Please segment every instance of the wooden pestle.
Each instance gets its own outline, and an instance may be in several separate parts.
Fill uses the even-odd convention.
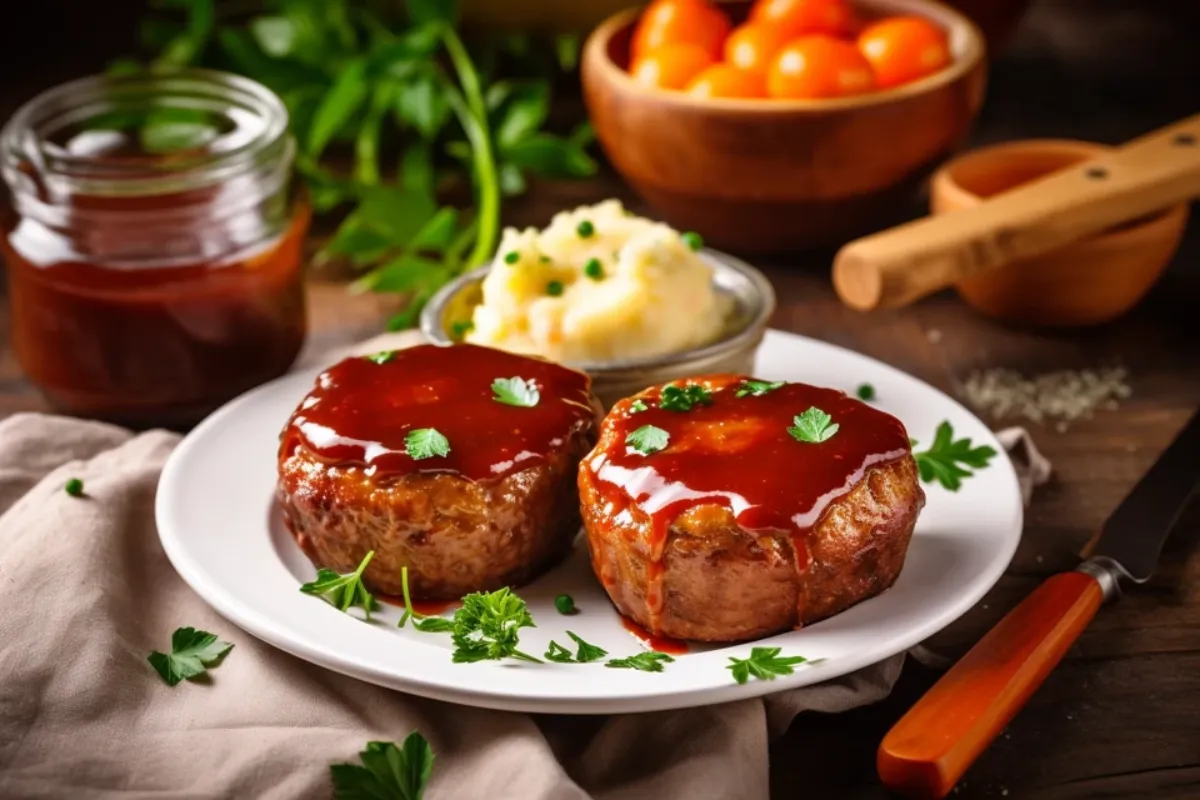
[[[975,207],[921,219],[850,242],[839,250],[833,263],[833,283],[843,303],[860,310],[901,307],[968,277],[1017,260],[1039,255],[1116,226],[1200,196],[1200,118],[1198,114],[1131,141],[1109,153],[1000,193]]]

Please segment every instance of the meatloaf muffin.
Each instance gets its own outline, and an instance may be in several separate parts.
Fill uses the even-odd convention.
[[[424,346],[371,356],[348,358],[322,373],[283,429],[278,460],[278,495],[288,527],[315,565],[343,572],[354,570],[369,550],[376,552],[365,573],[365,582],[374,592],[401,594],[401,568],[407,566],[412,597],[424,600],[457,599],[467,593],[523,584],[568,551],[581,523],[575,481],[579,462],[594,443],[599,409],[585,374],[542,360],[472,345]]]
[[[924,497],[906,430],[899,420],[841,392],[797,383],[772,383],[723,374],[650,389],[616,404],[601,424],[599,443],[579,468],[579,482],[584,522],[594,571],[619,611],[658,636],[727,643],[759,638],[829,617],[889,588],[899,574]]]

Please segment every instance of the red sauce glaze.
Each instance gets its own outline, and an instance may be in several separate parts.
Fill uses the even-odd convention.
[[[397,351],[390,360],[380,364],[361,357],[348,358],[324,372],[285,428],[282,444],[285,456],[301,445],[325,462],[364,466],[374,475],[401,476],[416,472],[450,472],[476,481],[495,480],[545,461],[548,454],[594,421],[588,376],[553,363],[474,345],[460,344],[447,347],[425,345]],[[539,403],[531,407],[512,406],[494,400],[493,380],[513,377],[533,381],[540,393]],[[449,440],[450,454],[416,460],[406,453],[405,438],[412,430],[434,428]]]
[[[429,600],[413,600],[411,606],[414,613],[424,616],[437,616],[451,610],[455,610],[461,606],[461,602],[457,601]],[[402,596],[384,594],[375,594],[376,598],[381,602],[401,608],[407,608]]]
[[[662,559],[670,526],[680,514],[698,505],[719,505],[731,510],[739,526],[749,530],[779,530],[791,533],[798,575],[806,572],[809,561],[807,537],[832,502],[854,489],[870,468],[906,457],[911,449],[908,435],[900,420],[837,390],[792,382],[760,396],[735,396],[744,376],[711,376],[686,381],[711,387],[711,405],[695,405],[686,413],[659,408],[660,387],[638,396],[649,408],[634,413],[629,399],[616,404],[606,419],[603,438],[610,446],[597,450],[584,462],[601,483],[628,497],[651,518],[651,563],[648,571],[647,610],[653,628],[663,608]],[[813,406],[829,414],[839,427],[835,435],[821,443],[800,442],[789,433],[795,418]],[[670,435],[665,449],[647,455],[624,445],[627,435],[645,424],[661,428]]]
[[[627,617],[621,617],[623,627],[653,650],[673,655],[685,654],[690,651],[687,643],[681,640],[665,637],[655,636]]]

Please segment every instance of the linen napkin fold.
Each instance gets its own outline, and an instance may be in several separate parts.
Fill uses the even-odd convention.
[[[428,800],[487,797],[493,800],[621,800],[651,797],[768,798],[768,743],[805,710],[837,712],[878,701],[889,693],[903,665],[903,653],[835,681],[756,699],[687,710],[596,718],[524,715],[451,705],[387,690],[308,664],[260,642],[219,617],[176,575],[160,546],[152,513],[158,475],[179,437],[159,430],[138,435],[106,424],[24,413],[0,422],[0,798],[303,798],[331,796],[330,763],[354,763],[368,740],[400,741],[415,728],[428,737],[437,756]],[[146,662],[147,653],[169,647],[172,630],[185,625],[212,631],[236,646],[208,678],[168,688]],[[62,489],[71,476],[83,479],[86,495],[72,498]]]

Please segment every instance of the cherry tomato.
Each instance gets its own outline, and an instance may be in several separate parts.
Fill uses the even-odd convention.
[[[634,80],[643,85],[660,88],[680,90],[687,86],[695,76],[715,62],[706,50],[694,44],[670,44],[659,48],[636,61],[630,73]]]
[[[724,49],[725,61],[740,69],[765,74],[778,50],[782,48],[790,39],[782,29],[772,25],[756,24],[745,24],[735,29],[726,40]]]
[[[915,80],[938,71],[952,61],[946,32],[930,21],[917,17],[893,17],[871,24],[858,37],[858,47],[873,68],[879,87],[892,87]]]
[[[708,52],[715,61],[720,58],[724,41],[729,32],[730,23],[724,14],[704,0],[655,0],[643,14],[634,33],[631,52],[632,60],[636,61],[665,45],[685,43],[696,45]]]
[[[830,98],[864,93],[874,89],[874,78],[870,65],[854,44],[825,35],[813,35],[794,40],[779,51],[768,73],[767,80],[768,95],[779,98]]]
[[[701,72],[688,84],[687,91],[694,96],[710,98],[761,98],[766,96],[765,78],[762,74],[739,69],[728,64],[714,64]]]
[[[757,0],[751,12],[751,22],[781,28],[789,39],[811,34],[827,34],[831,36],[849,36],[855,28],[854,14],[845,0]]]

